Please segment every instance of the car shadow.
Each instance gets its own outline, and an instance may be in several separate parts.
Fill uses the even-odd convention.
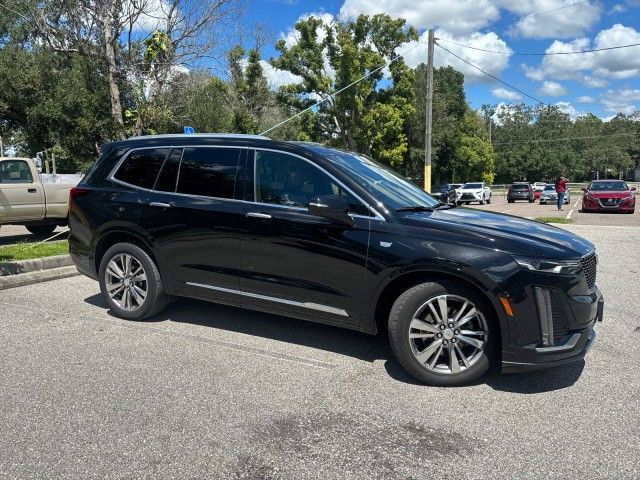
[[[14,235],[10,235],[0,236],[0,246],[10,245],[18,243],[29,242],[39,242],[45,240],[53,235],[59,232],[55,232],[49,235],[35,235],[30,233]],[[69,234],[67,231],[50,240],[50,241],[67,240]]]
[[[387,374],[397,381],[413,385],[424,385],[407,373],[395,358],[385,334],[373,336],[356,331],[259,312],[192,299],[175,299],[163,312],[146,322],[159,323],[169,321],[209,327],[293,344],[331,352],[369,362],[382,360]],[[546,392],[566,388],[574,384],[580,376],[584,367],[584,361],[545,370],[521,374],[504,375],[494,372],[490,373],[471,385],[486,384],[495,390],[514,393],[531,394]],[[106,309],[107,305],[100,293],[86,298],[84,302],[97,307]],[[117,318],[110,309],[106,311],[110,316]]]

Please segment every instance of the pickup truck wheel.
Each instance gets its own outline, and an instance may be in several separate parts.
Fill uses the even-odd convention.
[[[458,386],[477,380],[488,370],[495,351],[498,332],[492,311],[483,298],[474,291],[453,283],[445,282],[429,282],[414,286],[400,295],[392,307],[390,314],[388,328],[391,345],[397,359],[407,372],[417,379],[430,385],[443,386]]]
[[[159,313],[166,305],[167,301],[159,271],[152,258],[142,249],[135,245],[127,243],[118,243],[107,250],[100,263],[99,274],[100,289],[107,303],[114,313],[119,317],[131,320],[145,320]]]
[[[46,236],[51,234],[56,229],[57,225],[33,225],[29,226],[26,226],[27,230],[31,233],[35,235],[42,236]]]

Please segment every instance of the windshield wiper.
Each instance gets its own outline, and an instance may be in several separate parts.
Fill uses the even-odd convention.
[[[418,205],[416,206],[404,207],[396,209],[396,212],[418,212],[423,211],[430,212],[434,211],[434,207],[422,206]]]

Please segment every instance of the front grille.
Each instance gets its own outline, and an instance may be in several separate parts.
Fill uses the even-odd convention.
[[[560,301],[558,292],[551,292],[550,297],[554,344],[556,345],[560,344],[560,342],[568,332],[567,317]]]
[[[475,199],[475,196],[473,194],[469,193],[465,193],[461,195],[461,199],[466,200],[471,200]]]
[[[620,199],[618,198],[603,198],[599,199],[601,206],[606,207],[613,207],[618,206],[619,202],[620,204]]]
[[[589,287],[594,287],[596,280],[597,258],[595,252],[591,252],[591,253],[583,257],[581,260],[582,267]]]

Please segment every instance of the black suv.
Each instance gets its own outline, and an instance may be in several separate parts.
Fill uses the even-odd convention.
[[[520,218],[443,204],[393,172],[364,156],[315,144],[279,142],[256,136],[220,135],[168,135],[135,138],[105,145],[99,159],[70,195],[70,252],[79,271],[98,281],[112,313],[125,319],[142,320],[159,313],[170,296],[190,297],[354,329],[372,334],[387,330],[394,353],[405,369],[418,380],[437,385],[458,385],[478,379],[493,363],[506,371],[523,371],[582,359],[594,337],[594,323],[602,317],[603,298],[595,285],[597,256],[591,243],[566,231]]]

